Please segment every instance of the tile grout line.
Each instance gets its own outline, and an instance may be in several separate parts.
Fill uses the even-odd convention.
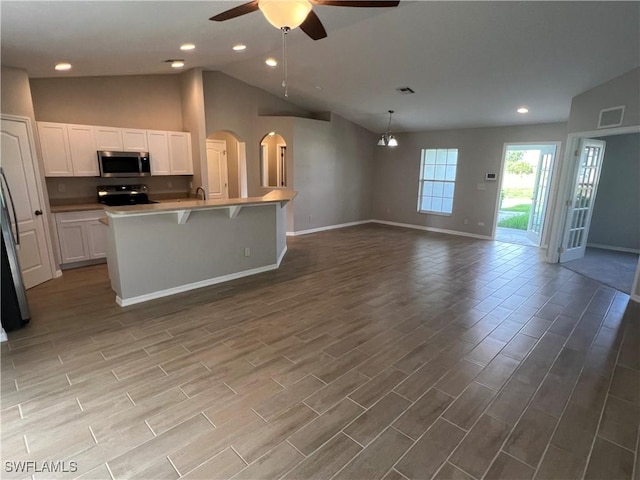
[[[605,399],[601,409],[597,425],[586,460],[584,468],[582,473],[581,478],[585,478],[590,463],[594,448],[602,423],[607,404],[609,401],[608,397],[615,374],[615,370],[618,364],[623,342],[627,334],[626,326],[620,343],[620,347],[617,351],[616,358],[607,387]],[[596,333],[590,347],[594,344],[597,337],[604,325],[606,314],[610,311],[613,300],[610,304]],[[622,320],[624,322],[624,316]],[[633,470],[635,469],[635,464]],[[635,454],[634,459],[635,461]]]

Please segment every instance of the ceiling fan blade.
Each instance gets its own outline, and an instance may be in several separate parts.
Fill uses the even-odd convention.
[[[209,19],[212,21],[217,21],[219,22],[235,18],[258,10],[258,0],[254,0],[250,2],[231,9],[214,16]]]
[[[363,0],[310,0],[312,4],[327,6],[354,7],[372,8],[379,7],[397,7],[400,2],[398,1],[374,0],[367,1]]]
[[[305,20],[300,26],[301,30],[314,40],[318,40],[327,37],[327,33],[320,20],[314,11],[310,11]]]

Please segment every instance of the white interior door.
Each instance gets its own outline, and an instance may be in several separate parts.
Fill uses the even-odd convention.
[[[23,276],[25,288],[30,288],[52,278],[52,270],[46,238],[44,217],[38,189],[36,159],[31,147],[32,143],[26,122],[2,118],[1,124],[1,154],[2,164],[12,196],[14,204],[19,231],[19,242],[18,257]]]
[[[579,148],[580,156],[577,167],[577,172],[570,203],[560,256],[560,263],[584,257],[590,224],[593,211],[606,143],[602,141],[589,139],[582,139]]]
[[[222,140],[206,140],[207,163],[208,179],[208,199],[228,199],[228,181],[227,164],[226,141]]]
[[[536,173],[536,177],[533,194],[527,231],[527,239],[539,246],[542,240],[542,234],[544,223],[551,182],[551,175],[556,152],[556,146],[549,146],[541,149]]]

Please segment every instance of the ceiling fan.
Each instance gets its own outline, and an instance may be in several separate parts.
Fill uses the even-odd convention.
[[[314,40],[318,40],[328,36],[319,18],[312,9],[313,5],[368,8],[375,7],[397,7],[400,1],[372,0],[368,1],[362,0],[254,0],[211,17],[210,20],[220,22],[235,18],[255,11],[260,10],[271,24],[279,29],[287,31],[298,27]]]

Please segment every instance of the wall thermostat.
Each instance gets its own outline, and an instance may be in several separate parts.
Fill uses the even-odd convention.
[[[486,173],[485,178],[488,181],[495,181],[497,178],[497,174],[495,173]]]

